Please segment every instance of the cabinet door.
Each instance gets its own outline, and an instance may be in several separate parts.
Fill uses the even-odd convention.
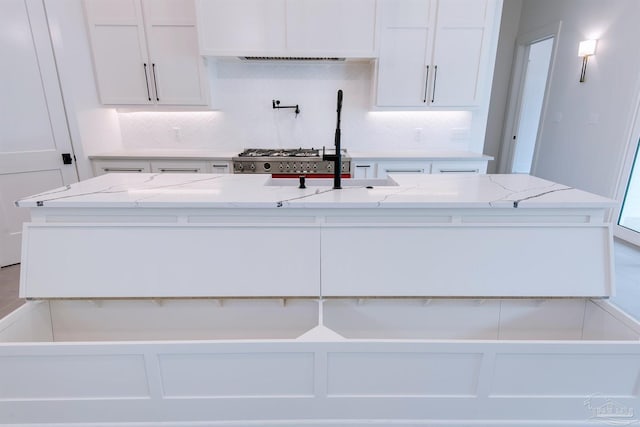
[[[296,55],[346,56],[353,57],[373,57],[375,50],[375,0],[286,0],[286,38],[287,50]]]
[[[196,0],[200,49],[202,55],[265,55],[283,52],[285,47],[285,9],[284,0]]]
[[[375,163],[371,162],[352,162],[353,168],[353,178],[362,179],[366,179],[375,178]]]
[[[430,94],[430,103],[434,106],[467,106],[477,104],[477,96],[479,84],[479,74],[482,61],[483,50],[486,51],[485,28],[488,12],[488,0],[441,0],[438,7],[437,24],[435,36],[433,59],[433,73]]]
[[[433,69],[428,60],[431,56],[431,49],[433,34],[433,21],[435,1],[425,0],[388,0],[380,2],[380,10],[382,18],[379,59],[377,65],[377,77],[376,106],[402,106],[425,107],[428,103],[428,82]]]
[[[139,2],[135,0],[85,0],[85,8],[92,48],[95,75],[101,104],[153,104],[150,83],[151,65],[147,57],[146,46],[141,10]]]
[[[142,5],[151,66],[151,72],[153,84],[153,96],[158,104],[169,105],[204,105],[208,103],[206,75],[203,61],[199,54],[196,28],[195,23],[195,7],[193,1],[175,0],[143,0]]]

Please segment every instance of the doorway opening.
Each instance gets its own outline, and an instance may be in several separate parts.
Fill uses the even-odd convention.
[[[633,238],[629,240],[636,244],[640,242],[640,158],[640,142],[636,145],[635,154],[621,207],[620,214],[618,218],[618,225],[628,231],[628,234],[634,234]]]
[[[553,37],[534,42],[528,45],[524,73],[524,79],[516,123],[512,137],[512,144],[511,173],[522,173],[527,174],[531,172],[540,125],[540,121],[544,100],[550,65],[554,39]]]
[[[544,113],[549,90],[556,49],[562,23],[559,21],[529,33],[518,36],[516,54],[513,65],[509,101],[503,134],[503,139],[500,158],[499,173],[512,173],[535,174],[538,149],[538,142],[544,123]]]

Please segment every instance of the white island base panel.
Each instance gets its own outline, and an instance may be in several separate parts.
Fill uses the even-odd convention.
[[[436,426],[496,425],[503,426],[569,426],[617,422],[640,423],[640,325],[606,302],[586,299],[328,299],[321,305],[314,299],[182,299],[174,300],[65,300],[31,301],[0,321],[0,424],[36,425],[47,424],[98,426],[124,425],[129,426],[363,426],[367,425]],[[321,322],[334,333],[315,339],[298,338]]]
[[[116,215],[100,224],[96,215],[85,215],[86,222],[56,222],[56,218],[24,224],[20,296],[24,298],[53,298],[290,297],[381,297],[404,296],[469,297],[600,297],[613,295],[612,240],[610,224],[602,222],[600,216],[587,210],[565,214],[542,210],[531,213],[523,209],[483,212],[470,209],[466,211],[411,210],[372,213],[356,211],[276,212],[185,212],[171,223],[161,223],[144,210],[138,217],[128,216],[120,224]]]

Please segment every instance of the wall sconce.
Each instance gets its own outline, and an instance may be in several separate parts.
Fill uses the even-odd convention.
[[[588,57],[594,55],[596,48],[597,40],[593,39],[594,40],[587,40],[579,42],[579,49],[578,56],[583,58],[581,74],[580,75],[580,82],[584,82],[585,80],[586,69],[588,60]]]

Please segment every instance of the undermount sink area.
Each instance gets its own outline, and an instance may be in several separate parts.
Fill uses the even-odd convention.
[[[396,186],[400,185],[396,181],[389,177],[386,178],[370,179],[346,178],[341,180],[342,187],[382,187]],[[265,186],[287,187],[300,186],[300,181],[296,178],[270,178],[265,182]],[[332,178],[307,178],[305,181],[305,187],[332,187],[334,182]]]

